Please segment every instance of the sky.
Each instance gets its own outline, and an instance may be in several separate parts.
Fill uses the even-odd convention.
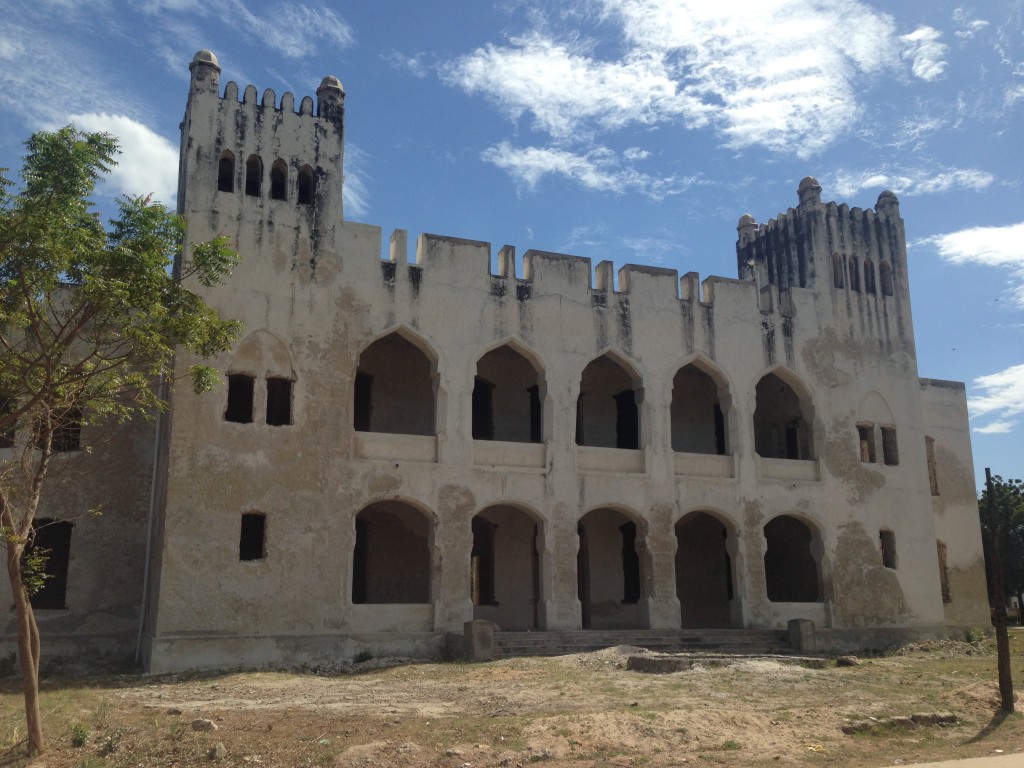
[[[746,212],[762,223],[797,203],[796,186],[808,174],[820,180],[823,198],[871,208],[884,188],[897,193],[906,225],[913,313],[920,375],[967,382],[976,474],[1024,475],[1024,0],[867,2],[858,0],[400,0],[322,2],[243,0],[4,0],[0,23],[0,167],[19,168],[25,139],[34,131],[68,124],[121,137],[122,160],[100,188],[100,209],[119,194],[148,194],[174,205],[179,136],[193,54],[204,47],[217,54],[225,83],[311,96],[325,74],[338,75],[346,90],[345,218],[397,229],[489,241],[494,253],[504,244],[604,259],[735,277],[736,222]]]

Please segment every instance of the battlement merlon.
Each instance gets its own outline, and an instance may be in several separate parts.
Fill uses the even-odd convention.
[[[852,256],[862,263],[867,258],[879,270],[883,264],[891,271],[896,286],[906,293],[906,245],[904,228],[897,197],[890,191],[882,191],[874,209],[851,208],[844,203],[821,202],[821,187],[815,178],[808,176],[801,181],[797,191],[799,204],[765,223],[759,225],[751,214],[744,214],[738,221],[737,264],[740,279],[758,280],[759,285],[773,284],[783,291],[796,287],[823,289],[846,280],[832,279],[833,260],[836,255],[847,270]]]

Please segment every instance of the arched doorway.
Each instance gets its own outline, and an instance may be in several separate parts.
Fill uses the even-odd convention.
[[[542,524],[521,508],[509,505],[494,505],[479,512],[472,520],[473,546],[471,560],[471,590],[474,607],[473,618],[492,621],[507,630],[535,629],[539,625],[541,562],[537,546]]]
[[[580,391],[577,406],[576,445],[630,449],[640,448],[640,418],[637,385],[629,371],[608,353],[591,361],[582,372]]]
[[[353,557],[352,600],[353,604],[406,604],[427,603],[431,602],[431,545],[432,521],[429,516],[410,504],[398,501],[382,501],[366,506],[355,519],[356,535]]]
[[[780,515],[764,525],[764,535],[767,546],[764,558],[765,578],[768,600],[772,602],[820,602],[822,598],[821,573],[820,565],[814,553],[815,532],[805,521],[790,515]]]
[[[756,452],[763,458],[798,459],[808,460],[814,458],[813,433],[813,410],[809,396],[796,390],[786,379],[774,373],[768,373],[756,385],[756,407],[753,420]]]
[[[675,524],[675,532],[678,546],[675,558],[676,588],[681,610],[682,627],[713,627],[720,628],[732,626],[732,603],[734,599],[733,562],[730,549],[735,552],[735,536],[724,523],[708,512],[695,511],[686,515]]]
[[[375,341],[362,351],[359,357],[354,389],[354,427],[356,431],[415,435],[435,435],[435,418],[434,361],[424,353],[422,349],[396,330]]]
[[[648,623],[642,596],[642,536],[636,523],[622,512],[609,508],[598,508],[584,515],[578,523],[579,549],[577,559],[578,597],[581,603],[582,625],[584,629],[627,628],[646,628]]]
[[[541,390],[539,372],[533,363],[508,343],[485,354],[478,360],[472,399],[472,439],[538,443],[542,441]]]

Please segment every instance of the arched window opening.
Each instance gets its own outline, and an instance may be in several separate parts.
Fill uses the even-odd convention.
[[[812,552],[813,531],[801,520],[787,514],[775,518],[764,526],[764,535],[767,543],[764,564],[768,600],[772,602],[815,602],[821,599],[819,565]]]
[[[419,435],[434,435],[435,399],[432,362],[421,349],[396,331],[370,344],[360,355],[354,390],[354,427],[358,431]]]
[[[731,608],[730,604],[734,596],[732,560],[728,551],[729,532],[724,524],[711,514],[704,512],[692,512],[675,524],[677,548],[675,557],[676,591],[680,602],[683,627],[712,627],[723,628],[732,626]]]
[[[899,455],[896,428],[892,426],[883,426],[881,428],[883,451],[883,460],[885,465],[890,466],[894,466],[899,464]]]
[[[639,405],[632,378],[625,369],[608,355],[602,355],[589,363],[582,373],[580,393],[577,403],[576,441],[578,445],[630,449],[636,449],[640,447],[639,418]]]
[[[472,519],[471,591],[474,607],[474,618],[493,621],[503,628],[513,630],[535,629],[538,625],[540,601],[540,560],[538,544],[540,526],[529,514],[518,508],[499,504],[482,511]]]
[[[472,400],[472,435],[474,439],[516,442],[541,442],[541,402],[537,371],[527,359],[508,344],[487,353],[478,360]]]
[[[865,258],[863,266],[864,270],[864,289],[866,294],[876,294],[876,286],[874,265],[871,259]]]
[[[640,544],[636,524],[618,510],[604,508],[591,511],[581,519],[578,525],[579,547],[577,559],[578,596],[582,611],[582,627],[587,628],[644,628],[646,620],[642,605],[642,576]]]
[[[813,459],[812,433],[810,421],[811,407],[808,397],[801,397],[786,381],[771,372],[761,379],[756,388],[756,407],[754,416],[755,450],[762,458]]]
[[[711,376],[695,365],[691,364],[679,369],[673,380],[672,401],[670,410],[672,447],[674,451],[682,452],[723,455],[727,452],[725,415],[719,399],[719,386]]]
[[[287,196],[287,187],[288,177],[287,166],[284,161],[279,159],[275,161],[271,169],[270,179],[271,181],[271,198],[277,200],[286,200]]]
[[[356,537],[353,558],[352,602],[356,604],[406,604],[429,603],[431,598],[431,561],[430,542],[431,520],[417,509],[406,503],[394,501],[385,501],[370,505],[356,516]]]
[[[859,267],[858,260],[855,256],[850,256],[848,260],[849,268],[850,288],[855,291],[860,291]]]
[[[859,443],[860,462],[865,463],[876,463],[876,455],[875,428],[873,424],[867,423],[857,424]]]
[[[297,195],[299,204],[307,205],[311,205],[313,201],[314,191],[314,177],[312,169],[309,165],[304,165],[299,169],[297,179]]]
[[[261,193],[262,173],[262,160],[256,155],[251,155],[246,163],[245,195],[259,197]]]
[[[234,192],[235,160],[233,153],[228,150],[224,150],[221,155],[218,165],[218,191],[225,192]]]
[[[889,264],[881,261],[879,266],[880,276],[881,292],[883,296],[892,296],[894,291],[892,269]]]
[[[842,257],[837,253],[832,253],[833,284],[835,289],[840,289],[844,288],[844,271],[842,261]]]

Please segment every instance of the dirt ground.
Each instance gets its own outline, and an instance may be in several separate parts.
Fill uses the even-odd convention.
[[[877,768],[945,758],[1021,752],[1024,765],[1024,718],[998,716],[994,642],[928,643],[860,661],[860,665],[815,668],[773,659],[698,660],[692,670],[656,675],[626,670],[627,658],[642,651],[627,647],[547,659],[519,658],[479,664],[402,663],[382,659],[329,670],[157,676],[123,675],[93,679],[49,679],[45,684],[43,707],[49,751],[34,761],[24,760],[24,724],[17,681],[5,681],[0,694],[0,765],[99,767],[104,766],[441,766],[461,768],[492,766],[754,766],[835,765]],[[884,719],[924,712],[956,714],[955,724],[900,727]],[[1024,683],[1024,634],[1015,634],[1013,672]],[[865,720],[874,724],[870,732],[844,735],[843,724]],[[211,720],[217,730],[194,730],[194,720]]]

